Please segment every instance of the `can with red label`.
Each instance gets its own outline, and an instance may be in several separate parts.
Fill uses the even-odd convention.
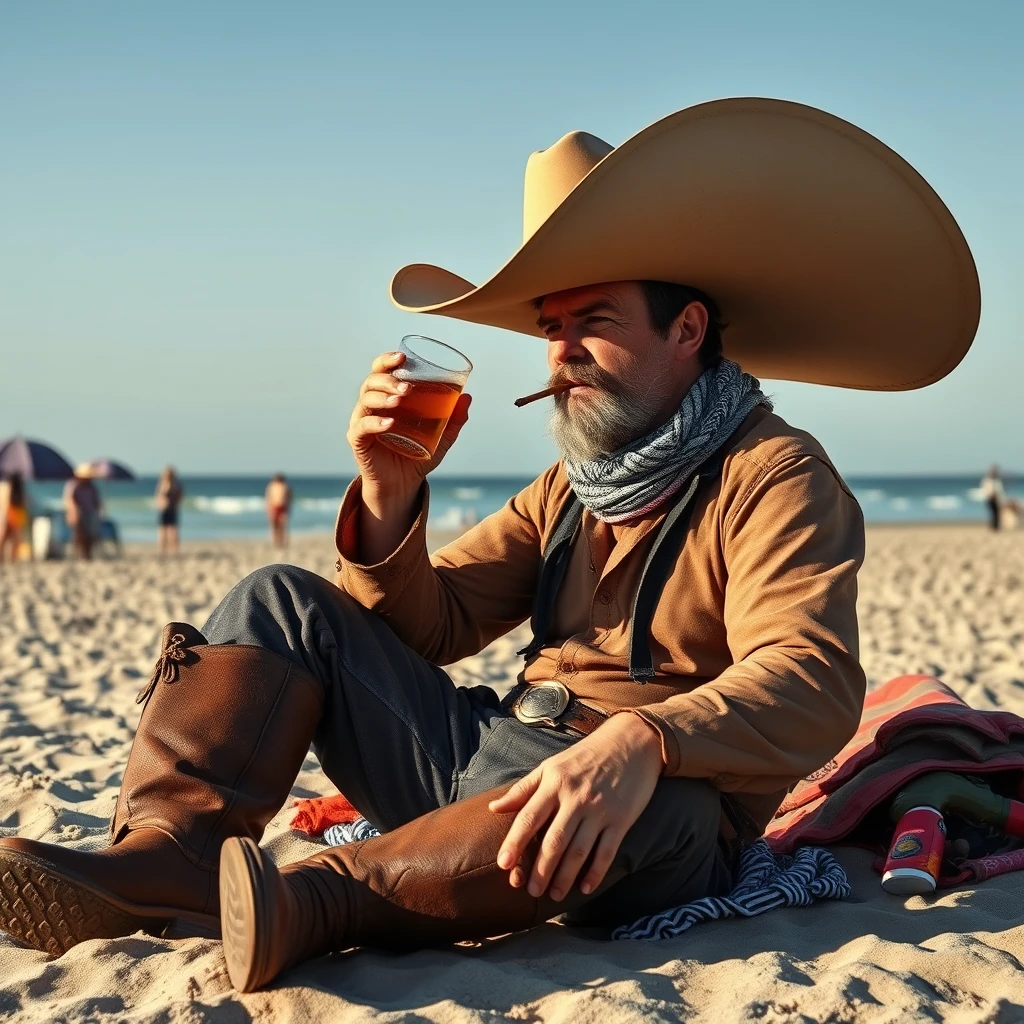
[[[917,806],[906,812],[897,824],[884,868],[882,886],[887,892],[902,895],[933,893],[936,888],[945,844],[946,832],[943,816],[935,807]]]

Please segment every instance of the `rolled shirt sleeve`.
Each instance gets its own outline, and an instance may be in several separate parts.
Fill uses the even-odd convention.
[[[557,468],[552,467],[499,510],[438,551],[428,556],[426,534],[429,505],[429,485],[424,484],[416,519],[400,545],[387,559],[373,566],[358,563],[358,530],[361,490],[358,478],[348,488],[339,513],[335,540],[339,553],[337,584],[361,605],[381,616],[403,642],[429,661],[444,665],[477,653],[530,616],[541,560],[546,498]]]

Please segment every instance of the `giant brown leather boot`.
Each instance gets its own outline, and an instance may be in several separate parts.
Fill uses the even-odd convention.
[[[515,815],[491,813],[487,804],[508,789],[501,787],[431,812],[383,836],[324,851],[278,871],[268,854],[247,838],[229,839],[222,848],[220,878],[222,938],[230,978],[237,991],[249,992],[268,984],[283,970],[311,957],[363,944],[388,949],[406,949],[498,935],[529,928],[573,908],[587,898],[575,886],[562,902],[530,896],[525,887],[512,888],[508,872],[497,867],[496,856]],[[602,889],[613,883],[620,876],[606,878]],[[523,861],[531,863],[536,842]]]
[[[138,699],[147,701],[129,758],[111,828],[112,845],[103,851],[85,852],[25,839],[0,839],[0,928],[24,943],[57,956],[83,940],[120,936],[142,929],[156,933],[191,931],[218,934],[218,863],[221,844],[231,835],[258,841],[267,823],[284,803],[306,753],[323,707],[323,688],[312,675],[282,657],[251,645],[210,645],[199,631],[185,623],[171,623],[164,630],[161,654],[148,687]]]

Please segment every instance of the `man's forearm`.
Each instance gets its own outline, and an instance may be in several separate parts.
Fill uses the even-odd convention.
[[[361,503],[359,525],[358,560],[365,565],[374,565],[384,561],[397,550],[414,522],[419,502],[421,487],[417,486],[411,493],[386,494],[364,479],[361,492]]]

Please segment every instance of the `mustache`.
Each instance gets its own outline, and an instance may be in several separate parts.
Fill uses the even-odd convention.
[[[581,363],[567,363],[557,369],[549,378],[548,387],[555,387],[568,384],[579,384],[588,386],[615,394],[621,390],[621,385],[615,376],[594,363]],[[555,402],[567,400],[569,392],[565,391],[555,397]]]

